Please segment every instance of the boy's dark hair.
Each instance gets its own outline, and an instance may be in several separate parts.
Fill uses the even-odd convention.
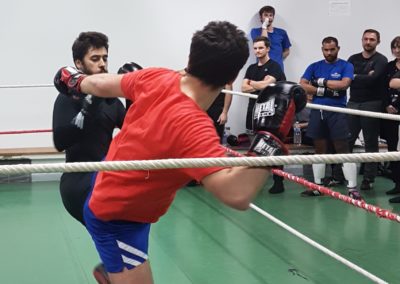
[[[259,15],[260,17],[264,14],[263,13],[267,12],[265,13],[272,13],[275,17],[275,9],[271,6],[263,6],[259,11]]]
[[[109,46],[108,43],[108,38],[105,34],[98,32],[82,32],[74,42],[72,46],[73,59],[74,61],[78,60],[82,61],[84,57],[90,48],[100,48],[105,47],[107,51]]]
[[[372,33],[376,34],[377,40],[379,44],[380,41],[380,35],[379,31],[378,31],[374,29],[366,29],[363,33],[363,35],[367,33]]]
[[[260,41],[264,42],[266,47],[269,48],[270,46],[270,42],[269,38],[263,36],[260,36],[256,37],[253,41],[253,43],[258,42],[262,42]]]
[[[248,41],[244,32],[240,30],[234,25],[225,21],[222,22],[214,21],[207,24],[202,30],[198,31],[193,35],[190,48],[189,61],[186,69],[187,73],[196,77],[205,83],[213,87],[221,87],[228,83],[232,82],[236,77],[240,70],[246,62],[249,55]]]
[[[334,42],[338,48],[338,46],[339,46],[337,38],[331,36],[327,36],[329,37],[325,37],[322,41],[322,45],[323,44]]]
[[[391,42],[390,47],[391,45],[391,49],[394,49],[396,47],[400,47],[400,36],[396,36]]]

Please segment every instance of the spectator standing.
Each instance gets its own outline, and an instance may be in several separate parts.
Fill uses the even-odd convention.
[[[386,65],[388,61],[386,57],[375,50],[380,42],[380,34],[377,30],[371,29],[366,29],[362,36],[362,43],[363,51],[349,57],[348,62],[352,63],[354,67],[354,78],[350,86],[350,95],[347,107],[351,109],[366,111],[381,112],[383,97],[383,85]],[[350,133],[350,149],[352,150],[361,130],[364,140],[365,152],[373,153],[379,151],[380,119],[356,115],[348,115],[348,122]],[[360,190],[371,190],[377,173],[377,163],[364,163],[364,177],[360,186]]]
[[[242,85],[242,92],[254,94],[258,95],[261,91],[269,85],[278,81],[282,81],[286,79],[285,75],[278,63],[269,58],[270,44],[270,40],[265,37],[261,36],[254,39],[253,46],[254,53],[257,59],[257,63],[250,65],[247,69]],[[249,98],[249,99],[246,117],[246,130],[248,134],[253,135],[253,119],[252,114],[256,99]],[[284,192],[283,178],[277,175],[273,175],[274,185],[268,190],[271,194]]]
[[[275,11],[274,7],[270,6],[263,6],[259,11],[259,17],[262,24],[260,28],[253,28],[251,31],[251,39],[254,41],[257,37],[262,36],[269,38],[271,44],[270,45],[269,57],[273,60],[277,62],[281,67],[282,71],[284,71],[284,66],[283,62],[288,56],[290,52],[291,43],[287,33],[284,29],[275,27],[274,28],[273,24],[275,17]]]
[[[389,62],[386,67],[385,76],[385,93],[383,107],[384,105],[384,111],[391,114],[399,114],[400,106],[400,78],[400,54],[400,36],[396,36],[391,42],[391,51],[395,59]],[[397,151],[399,136],[399,122],[392,120],[382,120],[381,125],[381,136],[387,141],[388,151]],[[394,188],[386,192],[386,194],[391,195],[400,194],[400,161],[394,161],[390,162],[391,178],[395,184]],[[389,202],[394,203],[400,203],[400,196],[389,199]]]
[[[329,36],[322,39],[322,51],[324,59],[311,64],[306,69],[300,81],[301,86],[305,89],[306,93],[313,96],[312,103],[317,104],[338,107],[346,107],[346,90],[350,85],[353,78],[353,65],[346,61],[338,58],[340,47],[336,38]],[[350,149],[348,141],[349,133],[346,114],[341,113],[312,109],[310,113],[310,119],[307,130],[307,136],[313,139],[316,154],[325,154],[329,152],[329,143],[333,144],[336,153],[350,153]],[[349,196],[360,201],[362,199],[357,189],[357,168],[355,163],[343,163],[343,173],[348,183],[347,186]],[[325,164],[313,164],[314,183],[321,184],[325,174]],[[302,192],[302,196],[318,196],[322,194],[316,190],[307,190]]]

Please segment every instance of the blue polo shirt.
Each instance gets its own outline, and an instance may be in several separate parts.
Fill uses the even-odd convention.
[[[329,63],[324,60],[319,61],[311,64],[307,68],[302,77],[304,79],[311,81],[312,79],[323,78],[330,80],[342,80],[342,78],[348,78],[353,79],[354,75],[354,69],[352,64],[342,59],[339,59],[333,63]],[[339,97],[335,98],[325,97],[313,96],[312,103],[317,104],[332,106],[342,107],[346,107],[347,100],[347,96]]]
[[[269,55],[270,58],[277,62],[281,66],[282,70],[284,70],[283,59],[282,55],[283,51],[284,50],[291,47],[291,43],[287,34],[287,32],[283,29],[274,27],[272,33],[268,32],[268,37],[270,41],[271,45]],[[251,36],[252,40],[261,35],[262,29],[263,28],[255,28],[251,30]]]

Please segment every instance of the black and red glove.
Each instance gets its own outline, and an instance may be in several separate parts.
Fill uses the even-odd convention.
[[[87,76],[84,74],[79,70],[74,67],[62,67],[56,74],[54,78],[54,85],[59,92],[66,95],[70,95],[74,93],[81,93],[80,85],[82,80]]]
[[[249,156],[275,156],[288,155],[288,150],[283,142],[278,138],[272,134],[268,132],[264,131],[258,131],[246,155]]]
[[[253,110],[253,129],[256,135],[247,154],[250,155],[268,156],[287,155],[288,151],[283,142],[290,130],[292,126],[295,113],[301,111],[305,106],[307,102],[307,97],[303,88],[298,84],[291,82],[281,81],[262,90],[258,97]]]
[[[253,110],[253,128],[254,132],[265,131],[271,133],[282,141],[285,139],[291,128],[293,123],[295,113],[301,111],[305,106],[307,102],[307,97],[303,88],[298,84],[292,82],[282,81],[263,89],[258,97]]]

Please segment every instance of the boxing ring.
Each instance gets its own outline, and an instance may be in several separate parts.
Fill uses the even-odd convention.
[[[313,185],[289,173],[280,172],[284,177],[294,182],[285,182],[286,192],[276,195],[268,194],[266,189],[271,185],[271,178],[247,212],[238,212],[219,203],[206,192],[197,188],[185,188],[180,191],[169,213],[153,226],[150,241],[150,257],[156,283],[364,283],[370,281],[377,283],[393,283],[400,278],[396,263],[400,246],[397,240],[400,230],[397,206],[390,209],[385,192],[392,184],[379,176],[372,191],[363,193],[364,201],[355,201],[339,192],[345,192],[344,185],[332,189],[318,188],[327,196],[316,198],[302,198],[299,194],[306,186],[312,189]],[[19,283],[55,283],[48,269],[59,273],[58,283],[94,283],[90,275],[93,264],[98,260],[88,235],[83,228],[64,211],[58,192],[58,181],[27,184],[0,184],[0,221],[5,227],[0,248],[3,256],[17,251],[18,259],[1,258],[4,266],[0,270],[4,276],[15,273]],[[255,158],[241,157],[218,159],[192,159],[95,163],[12,165],[0,166],[0,174],[34,173],[76,171],[141,169],[145,170],[165,168],[249,165],[254,166],[324,163],[351,161],[379,161],[400,160],[399,152],[391,153],[324,155]],[[33,260],[33,254],[40,259],[28,275],[16,274],[19,258]],[[36,130],[4,130],[2,135],[48,132],[52,129]],[[238,155],[228,150],[234,157]],[[39,85],[45,88],[52,85]]]

